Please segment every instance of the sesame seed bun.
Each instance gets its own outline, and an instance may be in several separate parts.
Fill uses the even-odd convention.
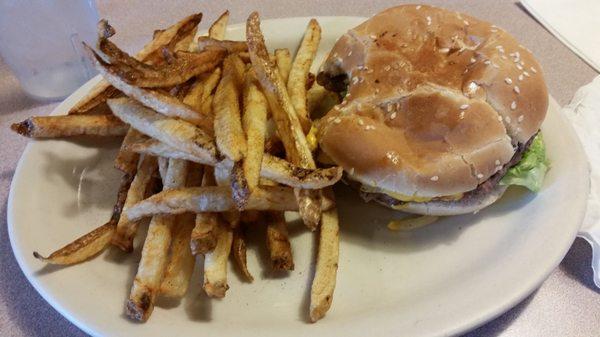
[[[429,6],[406,5],[387,9],[346,33],[339,39],[321,68],[317,81],[328,88],[339,91],[347,83],[347,95],[343,102],[322,118],[318,126],[318,137],[321,150],[345,170],[350,178],[385,193],[432,198],[454,195],[474,190],[510,161],[518,144],[524,144],[537,132],[545,116],[548,104],[547,90],[539,64],[528,50],[502,29],[467,15]],[[407,210],[428,214],[427,209],[444,209],[450,204],[446,202],[408,203]],[[496,200],[502,193],[492,194],[485,201],[469,206],[475,210]]]

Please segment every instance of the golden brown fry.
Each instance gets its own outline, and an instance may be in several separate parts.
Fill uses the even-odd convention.
[[[157,214],[180,214],[186,212],[192,212],[196,213],[205,212],[222,212],[236,210],[235,205],[232,199],[230,187],[224,186],[210,186],[208,187],[202,187],[175,189],[161,192],[146,199],[127,209],[126,212],[128,218],[134,220]],[[255,189],[248,201],[246,209],[251,210],[264,210],[297,211],[298,208],[292,188],[279,186],[276,187],[266,186]]]
[[[140,321],[146,321],[149,317],[153,310],[155,298],[159,291],[169,256],[169,247],[172,241],[172,227],[174,226],[176,218],[173,216],[165,216],[159,215],[152,218],[148,228],[148,232],[145,240],[137,273],[133,283],[128,301],[126,307],[126,313],[131,318]],[[173,159],[168,161],[168,167],[163,178],[163,189],[175,188],[184,186],[187,173],[188,164],[184,161]]]
[[[215,39],[219,40],[223,40],[225,38],[226,30],[229,18],[229,14],[230,15],[228,10],[225,11],[225,12],[221,14],[219,18],[210,26],[208,33],[209,37]]]
[[[135,175],[137,169],[137,165],[139,160],[139,154],[133,151],[128,150],[127,147],[132,144],[145,140],[147,137],[142,134],[136,130],[130,127],[123,141],[115,159],[114,167],[127,174]]]
[[[194,226],[194,216],[191,214],[183,214],[178,217],[176,226],[172,227],[173,234],[172,239],[169,257],[169,262],[162,282],[160,288],[160,295],[171,298],[180,298],[184,296],[188,288],[190,279],[194,268],[195,259],[191,251],[189,243],[192,230]]]
[[[125,174],[122,178],[117,197],[110,220],[105,224],[80,237],[74,241],[54,252],[47,257],[43,256],[37,252],[33,253],[34,257],[50,264],[67,265],[75,264],[86,260],[98,254],[106,248],[110,242],[111,238],[114,233],[116,226],[121,214],[133,176]]]
[[[333,167],[321,169],[304,169],[294,165],[283,159],[264,153],[259,176],[270,179],[287,186],[306,189],[320,189],[335,184],[342,177],[342,168],[338,167]],[[157,156],[170,158],[183,159],[202,164],[211,165],[215,165],[216,158],[210,159],[200,158],[185,152],[176,149],[154,139],[151,139],[146,141],[129,145],[127,149],[135,152]],[[233,166],[233,162],[224,159],[220,164],[228,173]]]
[[[305,133],[307,133],[312,125],[307,108],[307,82],[311,66],[315,57],[321,37],[321,29],[318,23],[315,19],[311,19],[308,25],[303,38],[293,62],[289,73],[289,77],[287,83],[287,88],[290,98],[292,104]]]
[[[211,137],[200,129],[191,124],[184,121],[170,118],[161,115],[145,107],[133,100],[126,98],[110,99],[108,103],[115,115],[142,133],[159,140],[170,146],[202,159],[204,163],[209,164],[210,163],[215,164],[216,149]]]
[[[304,168],[312,169],[316,168],[311,151],[294,107],[291,102],[284,84],[279,73],[271,64],[260,27],[259,13],[253,12],[247,19],[246,36],[253,67],[267,99],[280,136],[286,151],[286,156],[292,163]],[[320,208],[317,194],[313,192],[299,192],[297,196],[299,205],[299,211],[305,225],[312,230],[316,229],[320,218]]]
[[[49,116],[31,117],[22,122],[11,125],[11,129],[21,135],[32,138],[55,138],[88,135],[89,136],[122,136],[126,134],[128,126],[117,118],[111,115],[66,115],[62,116]]]
[[[336,283],[336,278],[338,266],[339,248],[339,229],[337,209],[333,208],[323,212],[322,217],[319,236],[319,242],[315,274],[311,288],[310,311],[310,318],[312,322],[315,322],[323,317],[330,308]]]
[[[111,239],[111,243],[123,250],[129,252],[133,250],[133,239],[137,231],[139,224],[138,222],[127,217],[127,209],[142,200],[151,182],[153,174],[157,169],[156,157],[146,156],[139,159],[140,161],[137,172],[131,184],[123,207],[123,211],[117,224],[116,230]]]
[[[219,220],[217,227],[217,243],[215,248],[213,251],[206,253],[204,263],[204,282],[203,287],[207,295],[211,297],[222,298],[225,296],[225,292],[229,289],[227,282],[227,264],[232,245],[233,236],[232,229],[227,226]]]
[[[233,234],[232,253],[236,264],[248,282],[253,282],[254,278],[249,271],[247,265],[245,236],[241,227],[239,227],[234,230]]]
[[[205,254],[215,248],[217,240],[216,233],[217,220],[218,215],[217,213],[208,212],[196,213],[195,226],[191,234],[191,239],[190,244],[193,255],[201,254]],[[214,186],[215,182],[213,170],[208,168],[205,168],[201,186],[205,187],[208,186]]]
[[[277,68],[279,72],[284,83],[288,82],[289,75],[292,65],[292,60],[290,51],[286,48],[282,49],[276,49],[274,53],[276,61]]]
[[[203,83],[204,83],[204,88],[202,96],[202,100],[205,101],[210,97],[212,96],[214,90],[217,86],[220,80],[222,71],[221,72],[221,68],[217,68],[207,77]],[[210,110],[199,110],[201,111],[207,115],[208,115],[212,114]]]
[[[266,212],[267,216],[267,246],[273,270],[294,270],[294,265],[292,252],[285,220],[283,212]]]
[[[208,50],[212,48],[225,49],[229,53],[235,53],[246,52],[248,49],[246,43],[242,41],[223,40],[215,39],[208,37],[204,36],[198,38],[197,43],[197,47],[196,51]]]
[[[202,17],[202,13],[197,13],[189,16],[164,30],[156,32],[151,42],[146,45],[136,54],[135,58],[143,61],[149,64],[153,64],[163,60],[162,51],[165,47],[169,50],[174,50],[170,46],[177,48],[177,43],[182,40],[186,39],[190,39],[194,36],[199,23]],[[69,114],[97,113],[111,113],[105,103],[106,99],[117,97],[120,93],[117,89],[113,87],[106,80],[102,80],[92,88],[89,93],[70,109]]]
[[[174,97],[162,92],[140,88],[129,84],[125,82],[119,77],[111,73],[105,62],[92,50],[88,47],[85,48],[92,54],[92,59],[97,69],[104,77],[107,81],[127,95],[148,107],[166,116],[177,117],[203,128],[207,132],[212,133],[212,123],[201,116],[199,112],[194,110]],[[126,98],[120,98],[115,100],[124,99]]]
[[[74,241],[54,252],[46,258],[37,252],[33,252],[34,257],[49,264],[66,265],[74,264],[85,261],[103,251],[110,242],[112,236],[115,231],[116,225],[115,221],[110,221],[105,224],[80,237]]]
[[[267,103],[266,99],[254,81],[252,76],[247,76],[244,85],[243,101],[244,111],[242,118],[243,127],[247,140],[247,149],[246,158],[243,163],[244,172],[250,193],[258,185],[263,157],[266,131]]]
[[[239,89],[240,87],[239,78],[236,72],[234,59],[238,57],[230,54],[223,63],[223,75],[219,84],[217,87],[213,101],[214,121],[214,127],[217,146],[222,154],[233,161],[239,161],[243,159],[246,152],[246,141],[243,129],[242,130],[239,102],[240,93]]]

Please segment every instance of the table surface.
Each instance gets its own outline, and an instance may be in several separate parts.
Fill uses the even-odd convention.
[[[2,208],[0,215],[0,330],[3,336],[84,336],[85,334],[65,319],[40,297],[22,274],[12,253],[7,233],[6,204],[10,183],[18,160],[28,140],[7,131],[9,125],[33,115],[47,115],[58,103],[36,102],[24,94],[4,63],[0,59],[0,204]],[[594,287],[590,265],[591,249],[585,241],[578,238],[560,265],[540,288],[511,310],[492,321],[467,334],[469,336],[597,336],[600,332],[600,291]],[[138,50],[157,27],[164,27],[196,10],[205,12],[204,27],[225,9],[231,10],[231,23],[243,22],[251,10],[259,10],[262,18],[326,15],[364,16],[373,14],[387,7],[398,5],[399,1],[376,1],[346,0],[312,2],[292,1],[174,1],[177,5],[157,0],[147,1],[137,0],[133,1],[99,0],[97,6],[101,17],[107,18],[119,32],[114,40],[129,51]],[[468,13],[505,28],[534,52],[544,69],[550,92],[561,104],[566,104],[579,87],[591,81],[598,74],[557,40],[513,1],[473,0],[469,1],[425,1],[432,4]]]

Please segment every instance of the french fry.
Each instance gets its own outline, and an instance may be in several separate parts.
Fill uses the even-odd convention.
[[[212,132],[212,124],[204,118],[202,118],[201,114],[185,104],[181,102],[176,98],[165,93],[160,92],[137,87],[129,84],[124,81],[118,76],[111,72],[108,64],[101,59],[92,49],[86,46],[87,50],[92,56],[91,58],[100,74],[115,87],[122,91],[122,92],[146,106],[166,116],[177,117],[203,128],[207,132]],[[118,98],[114,100],[121,100],[126,98]]]
[[[311,19],[307,27],[303,38],[293,62],[289,73],[289,77],[287,83],[287,88],[290,98],[292,104],[305,133],[309,131],[311,124],[310,117],[307,108],[307,81],[312,63],[315,57],[321,37],[321,29],[318,23],[315,19]]]
[[[191,124],[184,121],[166,117],[159,114],[133,100],[126,98],[110,99],[108,103],[115,115],[142,133],[157,139],[166,144],[202,159],[203,163],[214,165],[216,161],[215,157],[216,151],[212,138],[199,128]]]
[[[342,177],[342,169],[339,167],[334,167],[319,169],[304,169],[294,165],[283,159],[264,153],[261,165],[260,176],[263,178],[267,178],[288,186],[305,189],[320,189],[335,184]],[[154,139],[151,139],[146,141],[129,145],[127,149],[139,153],[170,158],[183,159],[202,164],[211,165],[215,165],[216,158],[211,159],[200,158],[185,152],[176,149]],[[228,172],[233,166],[233,162],[226,160],[220,162]]]
[[[246,151],[246,141],[243,129],[242,129],[239,103],[240,91],[240,85],[238,76],[236,73],[234,62],[235,55],[230,55],[225,60],[223,66],[223,75],[214,95],[213,103],[215,136],[218,149],[225,156],[235,162],[243,159]]]
[[[209,186],[205,187],[199,187],[167,190],[154,195],[140,202],[126,210],[127,217],[133,220],[137,220],[144,217],[159,214],[180,214],[186,212],[192,212],[196,213],[205,212],[222,212],[235,210],[236,208],[231,196],[231,189],[226,186]],[[298,208],[292,188],[278,186],[274,187],[268,186],[264,186],[257,189],[250,195],[246,209],[251,210],[264,210],[297,211]]]
[[[118,222],[127,196],[128,191],[134,176],[125,174],[122,178],[117,196],[117,200],[113,208],[111,219],[105,224],[80,237],[74,241],[68,244],[54,252],[47,257],[45,257],[35,251],[33,253],[34,257],[50,264],[65,265],[69,265],[79,263],[89,259],[103,251],[108,245],[115,231],[117,222]]]
[[[246,52],[248,49],[246,43],[242,41],[223,40],[215,39],[208,37],[199,37],[197,41],[197,47],[196,51],[200,52],[201,51],[208,50],[212,48],[218,48],[227,50],[228,53],[235,53]]]
[[[307,95],[307,109],[310,117],[315,118],[319,118],[321,117],[337,104],[340,103],[339,97],[337,93],[327,90],[326,88],[315,82],[312,87],[308,90]]]
[[[273,54],[275,55],[277,68],[279,72],[284,83],[287,83],[292,65],[292,60],[290,51],[286,48],[282,49],[276,49]]]
[[[233,232],[232,254],[236,263],[236,264],[248,282],[253,282],[254,279],[252,275],[249,271],[247,265],[245,235],[243,232],[242,228],[238,226]]]
[[[137,172],[131,184],[123,207],[123,211],[117,224],[115,232],[111,239],[111,243],[124,251],[129,252],[133,251],[133,239],[137,231],[139,224],[138,222],[127,217],[127,209],[143,199],[146,192],[151,182],[152,176],[157,169],[156,157],[146,156],[139,159],[140,161]]]
[[[216,230],[217,238],[217,243],[213,251],[211,251],[205,254],[204,265],[204,280],[203,287],[207,295],[211,297],[223,298],[229,287],[227,283],[227,264],[232,245],[233,236],[232,229],[227,226],[219,220]]]
[[[194,268],[195,259],[191,252],[190,243],[191,232],[194,226],[194,216],[191,214],[183,214],[178,217],[178,222],[176,226],[172,227],[173,235],[169,256],[169,260],[165,274],[160,287],[160,295],[169,298],[180,298],[184,296],[188,288],[190,279]]]
[[[260,27],[260,21],[257,12],[253,12],[247,20],[246,31],[247,42],[253,67],[269,104],[274,119],[288,158],[292,163],[304,168],[314,169],[316,166],[312,154],[296,112],[279,73],[271,64]],[[297,193],[300,214],[306,226],[311,230],[315,230],[320,220],[320,204],[317,192],[301,190]]]
[[[159,174],[161,179],[163,182],[167,179],[167,175],[169,163],[170,159],[168,158],[161,157],[157,157],[157,161]]]
[[[124,136],[129,126],[113,116],[109,115],[65,115],[63,116],[49,116],[31,117],[22,122],[11,125],[11,129],[21,135],[31,138],[55,138],[77,136]]]
[[[210,212],[196,213],[195,226],[191,234],[190,244],[193,255],[201,254],[205,254],[215,248],[217,242],[216,229],[219,214]],[[208,168],[205,168],[201,186],[204,187],[215,185],[213,170]]]
[[[152,313],[155,299],[161,287],[161,282],[164,276],[169,256],[169,247],[172,241],[172,234],[171,232],[176,220],[175,216],[167,216],[158,215],[153,217],[149,225],[147,235],[142,249],[141,258],[136,276],[134,279],[129,298],[126,307],[126,314],[131,318],[138,321],[146,321]],[[168,161],[168,167],[163,179],[163,188],[165,189],[181,187],[185,185],[188,164],[184,161],[172,159]]]
[[[266,121],[268,104],[265,97],[257,86],[252,76],[247,76],[244,84],[243,101],[244,112],[242,118],[242,124],[247,140],[247,149],[246,158],[243,163],[244,172],[250,193],[258,185],[263,157],[266,131]]]
[[[339,229],[337,209],[333,208],[323,212],[321,222],[315,275],[311,286],[310,307],[310,318],[312,322],[315,322],[323,317],[330,308],[336,283],[336,277],[338,268],[339,248]]]
[[[294,270],[294,265],[292,252],[285,220],[283,212],[266,212],[267,216],[267,230],[266,234],[267,240],[267,246],[273,270]]]
[[[136,130],[130,127],[127,132],[115,159],[114,163],[114,167],[127,174],[135,175],[137,169],[137,165],[139,160],[139,154],[133,151],[127,150],[127,147],[132,144],[145,140],[147,137]]]
[[[210,26],[208,33],[209,37],[215,39],[219,40],[223,40],[225,38],[226,30],[229,18],[230,15],[228,10],[225,11],[225,12],[221,14],[219,18]]]
[[[189,16],[164,30],[156,32],[151,42],[144,46],[135,56],[136,59],[141,60],[149,64],[153,64],[162,59],[162,49],[176,44],[187,37],[193,37],[200,21],[202,17],[202,13],[198,13]],[[111,113],[105,103],[108,98],[113,98],[119,95],[119,91],[113,87],[106,80],[102,80],[92,88],[89,93],[70,109],[69,114],[79,114],[90,113],[96,111],[103,113]]]

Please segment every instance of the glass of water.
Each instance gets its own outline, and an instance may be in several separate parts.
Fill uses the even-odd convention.
[[[98,20],[98,14],[93,0],[0,0],[0,56],[16,76],[25,92],[37,99],[51,100],[65,98],[94,75],[95,71],[86,57],[82,47],[82,41],[93,44],[96,37],[96,24]]]

